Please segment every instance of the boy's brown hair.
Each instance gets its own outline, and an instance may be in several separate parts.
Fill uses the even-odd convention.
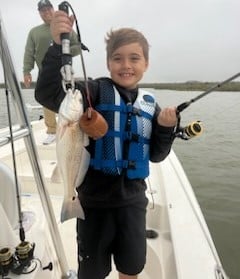
[[[142,47],[144,56],[147,62],[149,58],[149,45],[147,40],[142,33],[134,29],[130,28],[123,28],[116,30],[112,30],[108,32],[106,38],[105,37],[106,46],[107,60],[108,60],[116,49],[124,45],[134,43],[138,43]]]

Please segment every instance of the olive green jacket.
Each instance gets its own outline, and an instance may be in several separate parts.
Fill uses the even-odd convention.
[[[52,43],[52,38],[50,30],[50,25],[44,23],[42,24],[37,26],[31,29],[28,35],[25,48],[23,63],[23,72],[24,74],[28,74],[34,69],[35,61],[39,70],[40,70],[42,65],[42,61],[49,47]],[[70,46],[71,53],[74,57],[80,53],[80,45],[78,41],[77,34],[73,31],[70,36],[70,42],[71,48]]]

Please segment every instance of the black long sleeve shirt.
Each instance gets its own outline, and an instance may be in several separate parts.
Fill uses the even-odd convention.
[[[129,179],[124,175],[112,176],[103,174],[101,171],[89,167],[83,182],[78,188],[79,197],[83,206],[88,207],[109,207],[124,206],[136,202],[145,200],[145,196],[146,184],[144,179]],[[65,93],[62,87],[62,77],[60,72],[61,66],[61,48],[57,45],[53,45],[49,49],[43,61],[42,68],[40,73],[35,91],[35,99],[44,106],[56,112],[58,112],[61,103],[65,95]],[[165,159],[169,153],[171,148],[173,127],[166,127],[160,126],[157,122],[157,117],[160,111],[159,105],[157,104],[155,109],[155,113],[152,122],[152,132],[150,144],[150,160],[153,162],[159,162]],[[138,87],[134,90],[129,91],[116,84],[108,78],[114,85],[125,102],[134,102],[138,93]],[[93,107],[98,104],[99,88],[99,79],[89,80],[88,84],[91,97],[91,102]],[[84,92],[85,90],[85,86],[83,82],[76,82],[74,87]],[[95,141],[90,138],[90,144],[88,148],[91,155],[94,151]],[[86,98],[85,100],[85,108],[87,105]]]

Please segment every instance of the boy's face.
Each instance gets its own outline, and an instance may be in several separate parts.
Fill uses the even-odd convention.
[[[124,45],[115,50],[109,58],[107,62],[108,69],[110,73],[112,80],[119,85],[127,89],[133,89],[137,87],[138,82],[142,79],[143,75],[146,70],[148,66],[148,62],[144,56],[142,47],[137,43],[132,43],[130,44]]]

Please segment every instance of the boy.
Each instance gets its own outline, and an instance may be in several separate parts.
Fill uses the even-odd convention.
[[[77,188],[79,197],[85,213],[85,220],[77,219],[77,233],[79,266],[78,275],[80,279],[104,279],[111,270],[111,255],[113,257],[120,279],[136,279],[138,274],[143,270],[146,258],[145,214],[146,214],[147,199],[145,195],[146,184],[144,179],[148,176],[149,168],[149,160],[156,162],[163,160],[169,154],[172,143],[172,134],[176,121],[176,108],[159,109],[152,94],[138,89],[138,83],[141,79],[148,66],[148,42],[140,32],[129,28],[123,28],[109,33],[106,39],[107,65],[111,78],[102,78],[89,81],[89,86],[92,104],[104,117],[108,123],[108,132],[103,138],[96,140],[90,138],[90,143],[88,149],[91,155],[91,162],[83,183]],[[61,48],[60,33],[72,32],[72,20],[64,12],[56,11],[51,26],[52,33],[55,43],[49,49],[43,63],[43,68],[37,84],[35,95],[38,102],[57,112],[65,94],[62,88],[60,71],[61,65]],[[84,92],[84,83],[77,82],[74,86]]]

